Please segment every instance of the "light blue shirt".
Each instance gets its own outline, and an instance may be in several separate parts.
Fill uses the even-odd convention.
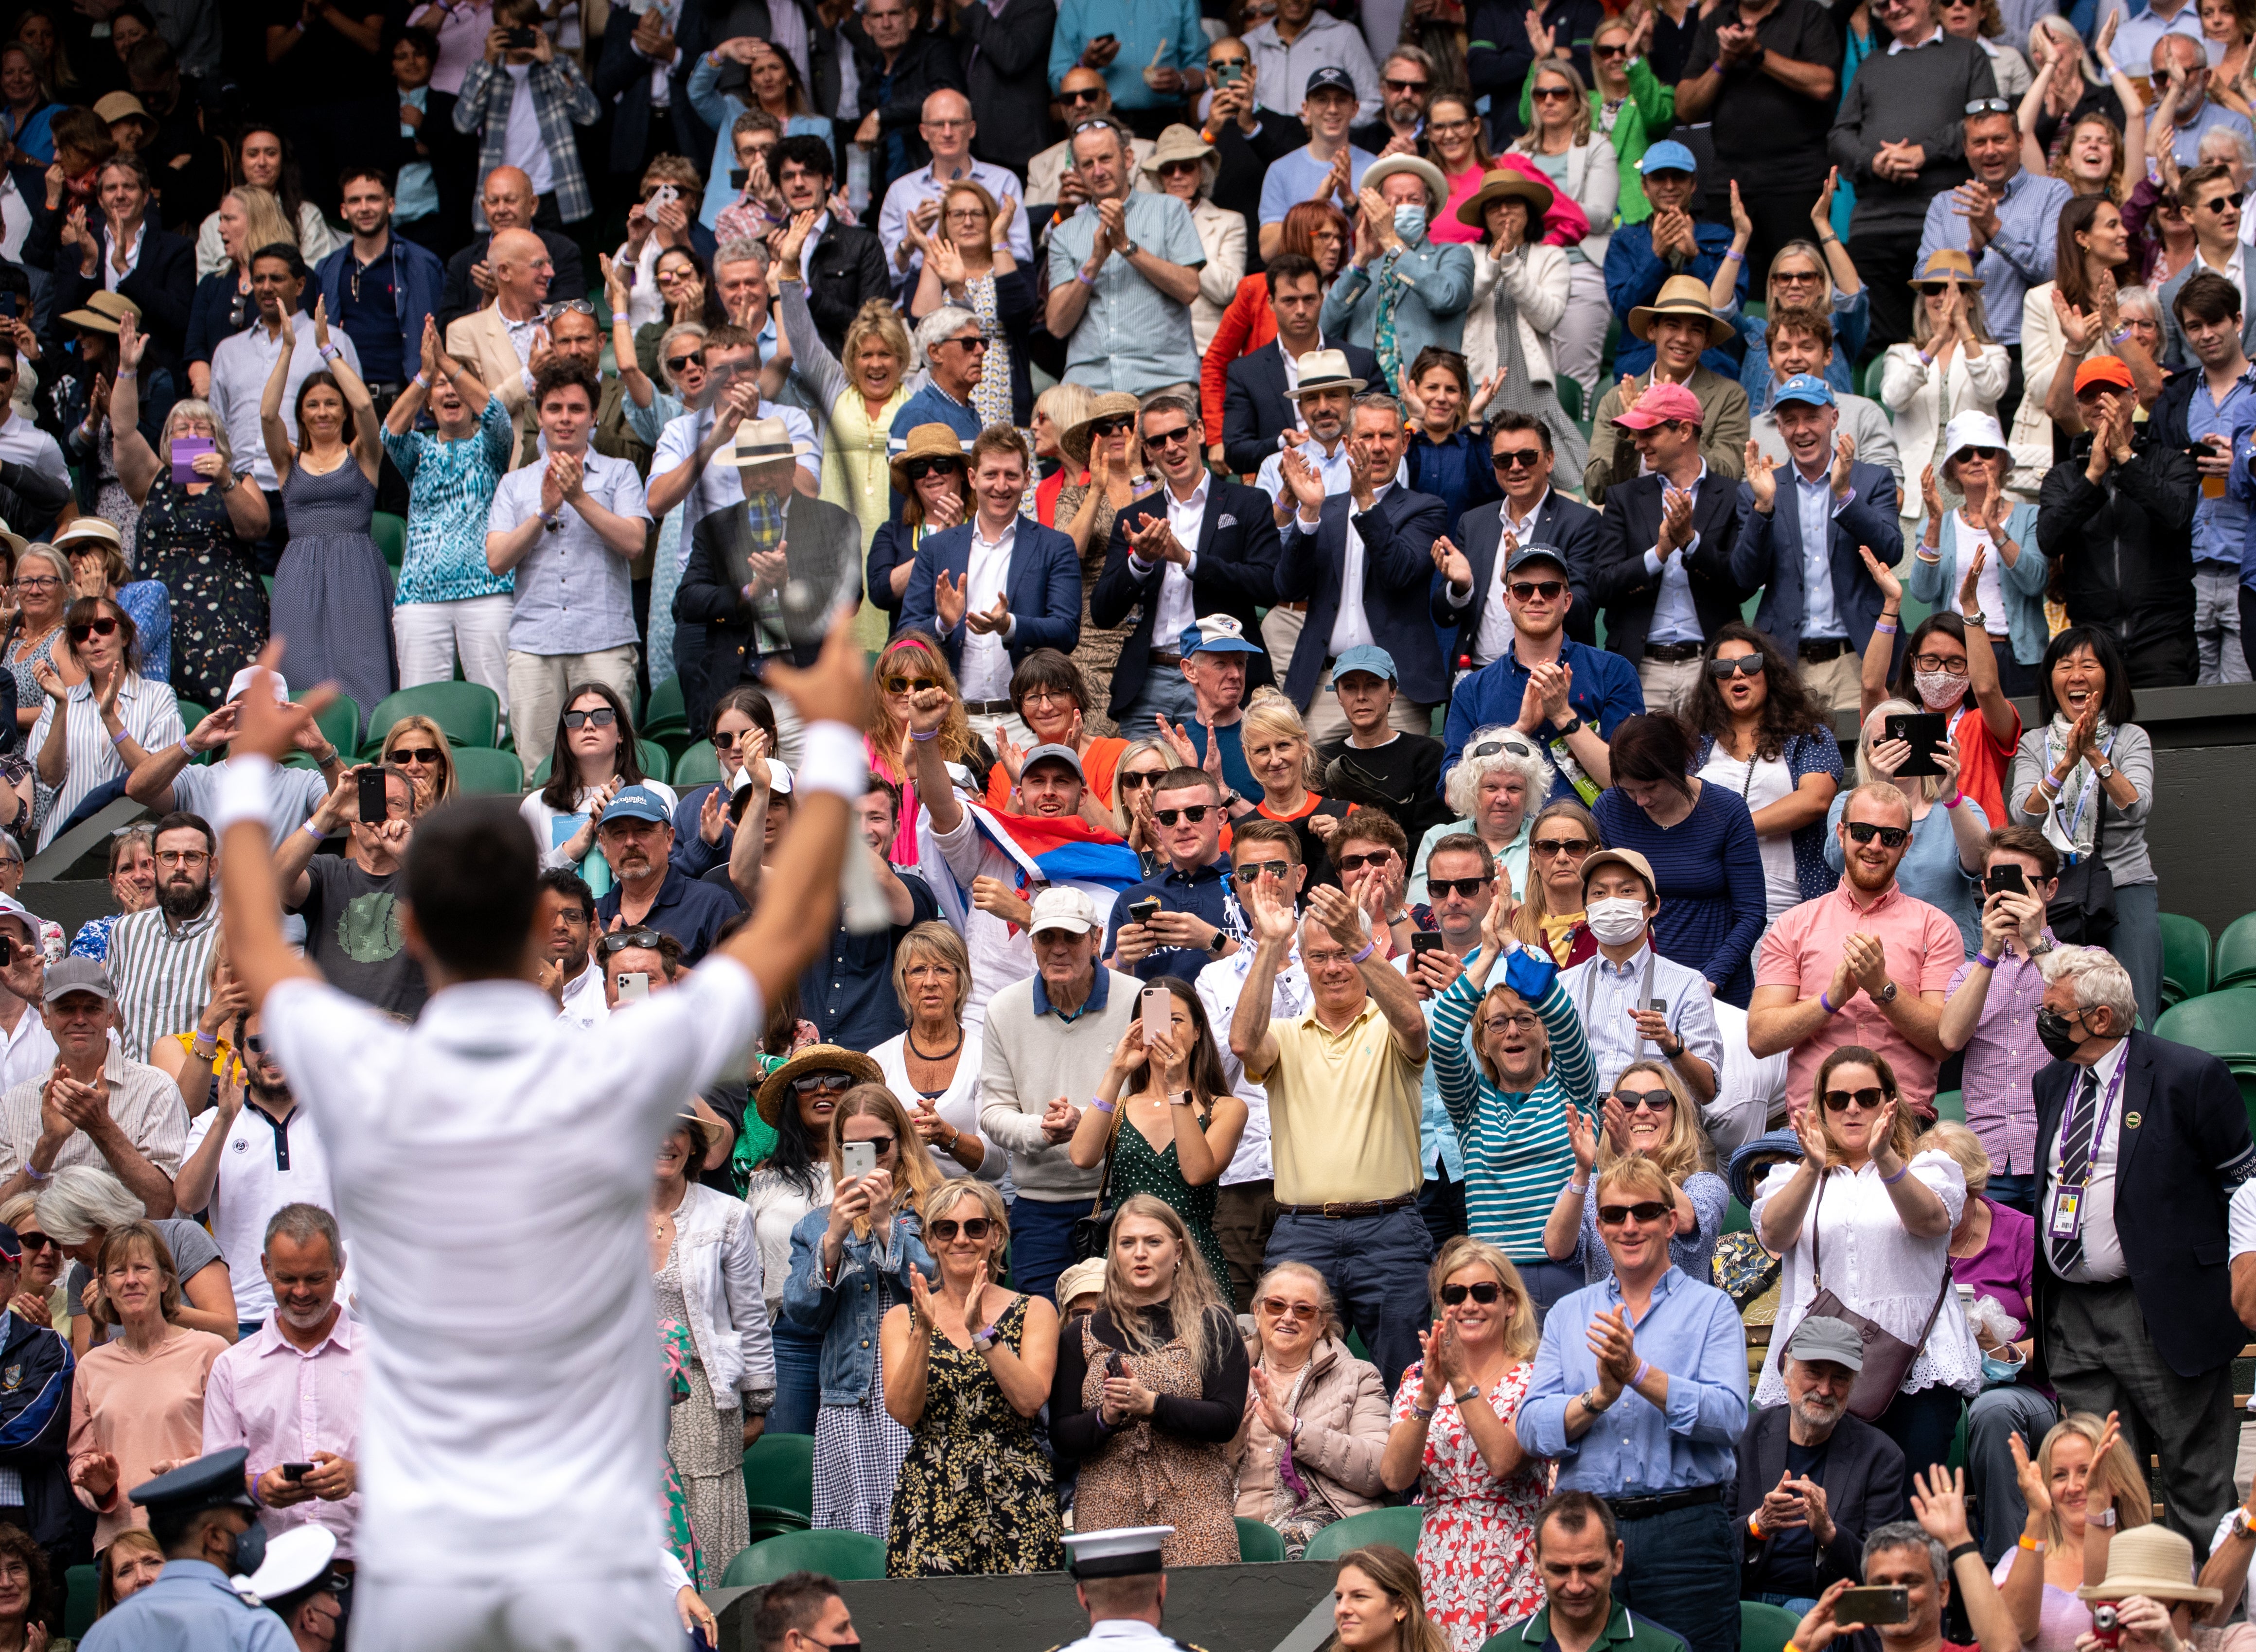
[[[1688,586],[1686,557],[1701,545],[1696,530],[1690,542],[1662,561],[1654,547],[1647,549],[1644,560],[1647,575],[1659,577],[1661,584],[1647,636],[1650,643],[1703,642],[1706,639]],[[1678,491],[1688,492],[1696,509],[1698,490],[1709,473],[1704,459],[1699,474],[1687,490],[1679,490],[1664,478],[1664,502]]]
[[[2198,0],[2187,0],[2167,19],[2154,6],[2141,4],[2134,6],[2127,0],[2105,4],[2103,0],[2092,25],[2092,39],[2111,11],[2125,12],[2113,45],[2116,60],[2133,74],[2147,74],[2154,46],[2167,34],[2179,34],[2204,45],[2211,67],[2222,60],[2223,46],[2208,43],[2200,28]],[[2025,43],[2028,37],[2026,29],[2018,39]]]
[[[2200,141],[2203,135],[2213,128],[2222,127],[2236,131],[2252,146],[2256,146],[2256,127],[2238,113],[2217,103],[2213,98],[2207,98],[2191,121],[2175,125],[2172,145],[2174,157],[2181,167],[2189,168],[2198,164]]]
[[[1804,639],[1846,639],[1847,634],[1837,606],[1829,554],[1829,522],[1837,509],[1831,492],[1829,468],[1822,470],[1815,482],[1803,477],[1796,467],[1788,466],[1794,484],[1801,540],[1804,592]]]
[[[2238,573],[2251,517],[2248,504],[2228,494],[2221,498],[2201,498],[2193,521],[2193,553],[2196,563],[2219,563]],[[2211,433],[2232,438],[2236,425],[2246,425],[2256,414],[2256,369],[2252,369],[2236,380],[2222,406],[2214,401],[2204,374],[2194,391],[2187,409],[2189,440],[2196,445]]]
[[[1435,1064],[1429,1059],[1421,1077],[1421,1171],[1428,1181],[1439,1177],[1460,1183],[1464,1180],[1462,1145],[1438,1088]],[[1437,1037],[1434,1023],[1435,1000],[1428,999],[1421,1004],[1430,1041]],[[1394,958],[1394,967],[1406,977],[1411,954]],[[1480,949],[1477,946],[1462,960],[1468,967],[1480,957]],[[1470,1051],[1470,1027],[1464,1036]]]
[[[439,199],[430,162],[419,159],[401,166],[395,186],[395,208],[392,221],[396,225],[415,221],[437,212]],[[427,112],[428,85],[400,94],[400,102]],[[414,140],[419,131],[401,122],[398,135],[404,140]]]
[[[578,510],[568,504],[558,512],[556,532],[542,531],[515,569],[514,603],[507,642],[511,652],[546,656],[591,653],[638,641],[632,607],[630,560],[608,548]],[[599,455],[591,448],[582,457],[586,496],[617,515],[649,521],[641,480],[631,462]],[[528,465],[504,477],[494,494],[487,522],[488,533],[506,533],[539,513],[544,465]],[[728,473],[741,491],[741,478],[732,467]]]
[[[1118,50],[1102,73],[1116,109],[1141,109],[1179,100],[1181,95],[1157,94],[1145,81],[1143,70],[1151,67],[1202,71],[1208,43],[1196,0],[1062,0],[1056,19],[1047,67],[1050,89],[1059,92],[1064,74],[1079,62],[1089,42],[1106,33],[1117,39]],[[1169,50],[1154,60],[1164,39]]]
[[[1119,391],[1140,394],[1199,379],[1200,364],[1188,307],[1154,287],[1121,253],[1110,253],[1093,278],[1086,309],[1068,340],[1065,378],[1095,392]],[[1129,194],[1124,206],[1128,240],[1160,259],[1185,267],[1202,267],[1206,258],[1189,210],[1175,197],[1138,191]],[[1093,205],[1086,205],[1052,226],[1049,258],[1050,281],[1054,290],[1075,282],[1095,244],[1099,216]]]
[[[1317,160],[1305,145],[1271,163],[1263,179],[1258,216],[1261,224],[1280,223],[1292,207],[1312,198],[1330,171],[1331,163]],[[1353,187],[1359,190],[1365,170],[1378,158],[1352,145],[1349,149],[1350,178]]]
[[[1628,1066],[1639,1059],[1665,1059],[1659,1046],[1639,1034],[1629,1012],[1651,999],[1666,1002],[1665,1016],[1672,1034],[1693,1055],[1707,1062],[1720,1082],[1723,1071],[1723,1043],[1710,995],[1698,971],[1655,954],[1648,942],[1627,960],[1617,965],[1600,953],[1561,972],[1560,981],[1580,1016],[1602,1087],[1611,1089]],[[1650,993],[1645,990],[1648,964],[1652,971]]]
[[[1985,282],[1981,296],[1992,336],[2008,346],[2020,343],[2024,298],[2028,289],[2054,279],[2059,214],[2073,195],[2066,181],[2020,168],[2007,182],[1997,209],[1999,229],[1975,263],[1976,274]],[[1928,206],[1915,268],[1924,268],[1928,256],[1938,249],[1969,249],[1969,220],[1956,210],[1954,193],[1946,189],[1934,196]]]
[[[239,1598],[219,1569],[200,1560],[169,1559],[157,1578],[95,1623],[78,1644],[88,1652],[295,1652],[295,1641],[279,1616]]]
[[[1748,1415],[1746,1344],[1738,1312],[1726,1294],[1670,1266],[1656,1284],[1645,1317],[1631,1321],[1639,1357],[1668,1377],[1665,1411],[1629,1389],[1576,1441],[1567,1438],[1565,1422],[1569,1403],[1597,1383],[1597,1362],[1587,1344],[1588,1328],[1599,1311],[1624,1309],[1619,1281],[1612,1277],[1570,1294],[1555,1304],[1547,1316],[1532,1378],[1515,1426],[1524,1449],[1557,1460],[1557,1490],[1580,1489],[1607,1496],[1651,1494],[1733,1482],[1736,1476],[1735,1448]]]

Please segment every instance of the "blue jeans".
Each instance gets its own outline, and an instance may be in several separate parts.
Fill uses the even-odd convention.
[[[1418,1207],[1436,1249],[1467,1230],[1463,1181],[1449,1179],[1444,1170],[1435,1167],[1426,1175],[1419,1196]]]
[[[1580,1262],[1563,1263],[1545,1260],[1531,1261],[1516,1261],[1514,1265],[1536,1308],[1539,1328],[1549,1308],[1567,1295],[1582,1288],[1587,1282]]]
[[[1420,1358],[1418,1335],[1430,1325],[1427,1272],[1435,1253],[1432,1238],[1418,1209],[1414,1204],[1370,1216],[1336,1219],[1317,1216],[1280,1214],[1265,1250],[1265,1267],[1293,1260],[1314,1267],[1329,1284],[1343,1322],[1360,1336],[1390,1393],[1397,1387],[1403,1370]]]
[[[1178,667],[1153,665],[1148,667],[1144,682],[1134,700],[1117,719],[1122,735],[1130,740],[1156,736],[1155,717],[1164,715],[1173,723],[1181,724],[1196,719],[1196,695]],[[1172,648],[1177,639],[1169,639],[1167,645]]]
[[[1985,1190],[1986,1196],[1995,1202],[2034,1218],[2039,1180],[2034,1174],[2020,1175],[1993,1175],[1988,1180]]]
[[[1061,1202],[1044,1202],[1022,1194],[1010,1207],[1012,1274],[1013,1288],[1032,1296],[1052,1297],[1058,1276],[1075,1261],[1070,1239],[1075,1225],[1089,1211],[1089,1201],[1080,1197]]]
[[[1614,1596],[1632,1610],[1683,1637],[1693,1652],[1738,1652],[1739,1641],[1738,1584],[1741,1557],[1738,1529],[1719,1500],[1619,1523],[1619,1535],[1625,1549],[1625,1564],[1612,1585]]]
[[[773,1353],[778,1373],[778,1393],[767,1417],[767,1432],[813,1435],[820,1398],[820,1362],[823,1338],[821,1333],[810,1333],[778,1318],[771,1323]]]

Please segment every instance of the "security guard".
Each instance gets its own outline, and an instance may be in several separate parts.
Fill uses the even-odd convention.
[[[146,1509],[152,1532],[167,1557],[159,1577],[95,1623],[79,1646],[91,1652],[297,1652],[292,1634],[247,1586],[248,1575],[259,1571],[267,1543],[246,1483],[246,1450],[235,1448],[202,1457],[131,1490],[130,1500]],[[246,1586],[229,1581],[241,1573]]]
[[[286,1625],[299,1652],[326,1652],[336,1644],[345,1619],[349,1585],[348,1578],[333,1565],[338,1538],[328,1528],[310,1524],[293,1528],[277,1536],[266,1547],[265,1556],[255,1574],[233,1578],[235,1590],[255,1595]]]
[[[1052,1652],[1202,1652],[1202,1648],[1173,1640],[1160,1629],[1166,1592],[1161,1546],[1175,1528],[1165,1525],[1065,1534],[1069,1571],[1076,1580],[1076,1598],[1090,1620],[1089,1634]]]

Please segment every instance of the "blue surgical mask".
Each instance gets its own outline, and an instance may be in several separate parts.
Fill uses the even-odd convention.
[[[1985,1384],[1996,1386],[2017,1381],[2023,1369],[2023,1362],[2017,1360],[2009,1363],[1985,1354],[1981,1359],[1982,1375]]]
[[[1414,204],[1401,204],[1394,208],[1393,222],[1397,236],[1406,244],[1414,246],[1422,244],[1427,231],[1427,213],[1423,207]]]

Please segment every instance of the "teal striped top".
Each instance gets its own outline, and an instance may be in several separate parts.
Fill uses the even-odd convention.
[[[1439,1091],[1463,1148],[1467,1231],[1499,1246],[1516,1263],[1548,1260],[1542,1239],[1546,1222],[1575,1168],[1563,1105],[1594,1112],[1598,1096],[1597,1069],[1572,1001],[1555,977],[1535,1006],[1549,1034],[1550,1063],[1542,1080],[1532,1092],[1505,1092],[1481,1070],[1465,1034],[1485,988],[1474,989],[1470,976],[1461,974],[1434,1004],[1431,1051]]]

